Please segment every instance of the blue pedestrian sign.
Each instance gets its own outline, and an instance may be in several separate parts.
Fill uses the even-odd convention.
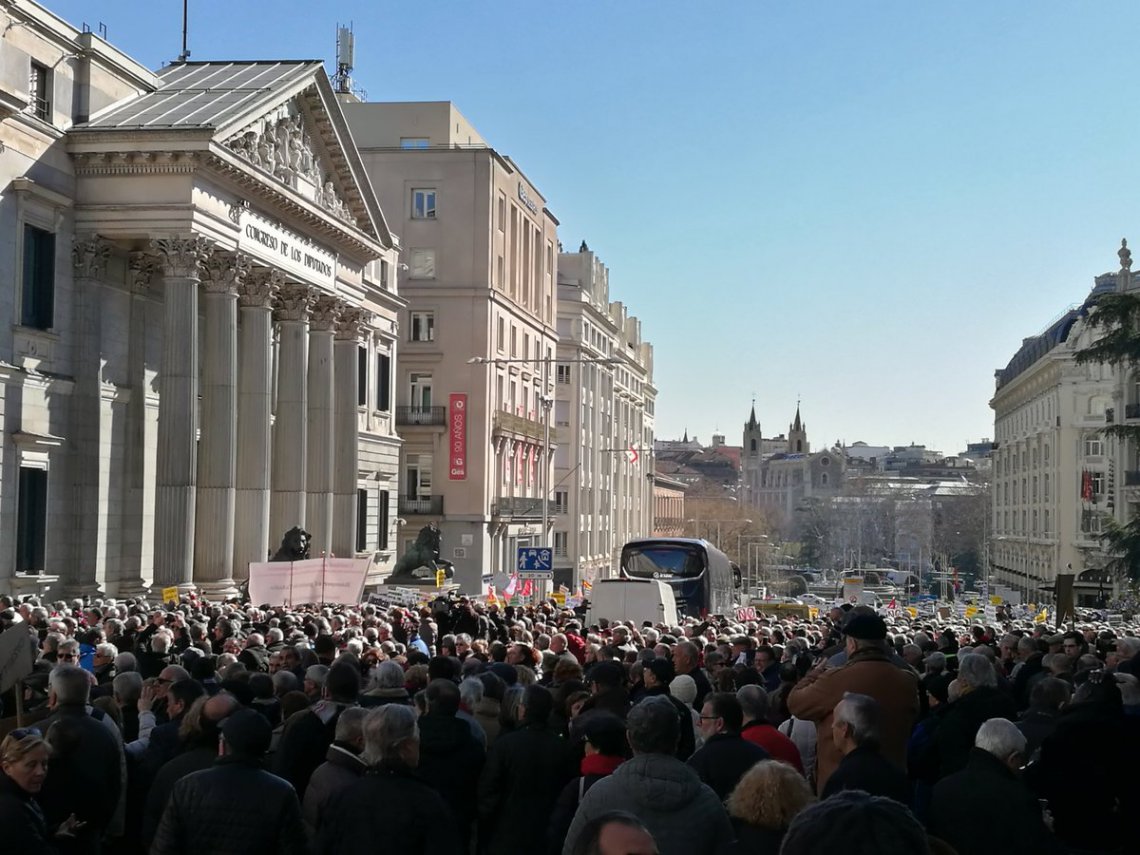
[[[517,552],[516,569],[519,573],[521,578],[529,578],[536,579],[553,578],[552,549],[549,547],[529,547],[518,547]],[[528,576],[522,574],[533,574]]]

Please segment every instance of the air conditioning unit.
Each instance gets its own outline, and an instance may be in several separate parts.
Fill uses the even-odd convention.
[[[467,551],[465,547],[455,547],[453,550],[453,557],[456,559],[467,559]]]

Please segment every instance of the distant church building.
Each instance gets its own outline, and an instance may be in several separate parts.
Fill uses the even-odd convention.
[[[839,449],[830,449],[812,453],[798,403],[793,422],[789,426],[788,433],[771,438],[764,438],[753,404],[749,419],[745,424],[743,433],[742,474],[745,501],[752,506],[777,509],[787,521],[807,498],[827,498],[838,495],[842,489],[846,460]]]

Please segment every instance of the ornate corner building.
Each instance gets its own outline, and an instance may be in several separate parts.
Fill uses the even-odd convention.
[[[31,2],[0,3],[0,243],[0,309],[10,321],[0,325],[0,532],[0,589],[129,594],[169,586],[196,586],[215,593],[234,592],[249,562],[263,560],[285,530],[300,524],[313,533],[313,552],[370,557],[379,577],[395,557],[394,506],[400,444],[393,419],[392,378],[401,300],[395,288],[398,242],[389,230],[321,62],[176,62],[153,74],[91,33],[78,31]]]

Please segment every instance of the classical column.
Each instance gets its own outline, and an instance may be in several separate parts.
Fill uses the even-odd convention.
[[[273,302],[284,280],[280,270],[268,268],[254,268],[238,286],[241,311],[240,356],[238,371],[238,440],[236,474],[236,517],[234,551],[234,570],[236,578],[248,578],[248,563],[265,561],[271,543],[270,514],[270,468],[272,397],[272,316]]]
[[[205,238],[190,236],[157,239],[152,242],[164,274],[164,315],[162,360],[159,381],[158,465],[156,498],[154,587],[192,586],[197,463],[198,329],[198,290],[201,266],[212,254],[212,245]]]
[[[316,294],[306,286],[290,284],[279,289],[275,305],[279,329],[277,381],[277,396],[272,445],[272,485],[270,523],[271,543],[275,543],[289,528],[306,525],[307,380],[309,312]]]
[[[328,295],[321,295],[315,302],[312,310],[309,337],[309,357],[307,374],[308,390],[308,426],[306,468],[307,510],[306,528],[312,534],[311,553],[314,557],[332,552],[333,470],[334,448],[334,335],[342,305],[340,301]]]
[[[124,476],[122,486],[122,556],[115,593],[117,597],[139,596],[147,592],[154,565],[154,545],[157,435],[157,395],[154,387],[156,354],[147,352],[161,343],[149,334],[160,322],[159,307],[152,297],[150,285],[158,266],[156,258],[147,252],[135,252],[130,255],[127,282],[130,289],[128,364],[128,383],[131,393],[127,409],[128,441],[124,450]]]
[[[332,552],[339,557],[353,556],[356,550],[358,455],[358,398],[359,364],[358,349],[362,332],[368,325],[371,315],[364,309],[353,307],[342,310],[336,332],[335,349],[335,388],[334,443]]]
[[[201,382],[201,424],[197,473],[197,500],[195,516],[194,581],[207,595],[228,596],[238,593],[234,583],[233,563],[235,528],[235,497],[237,410],[237,290],[251,268],[250,258],[239,253],[214,253],[204,268],[205,302],[204,359]]]
[[[73,251],[75,295],[74,324],[76,343],[74,367],[75,385],[70,404],[70,456],[74,487],[74,524],[69,532],[59,531],[58,536],[74,538],[74,556],[64,570],[64,590],[68,596],[105,593],[107,567],[108,501],[105,495],[110,479],[109,411],[105,419],[102,400],[101,307],[102,285],[111,248],[109,243],[95,235],[74,241]]]

